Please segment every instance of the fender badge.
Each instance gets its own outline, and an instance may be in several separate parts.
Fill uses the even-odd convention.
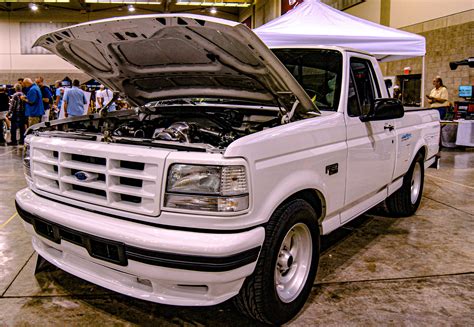
[[[412,136],[412,134],[410,133],[405,133],[407,134],[403,134],[401,137],[401,141],[403,141],[401,142],[409,140]]]

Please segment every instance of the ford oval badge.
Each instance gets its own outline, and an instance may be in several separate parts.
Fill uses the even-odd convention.
[[[82,171],[79,171],[74,174],[74,175],[77,180],[82,181],[87,181],[88,177],[88,174],[86,172]]]

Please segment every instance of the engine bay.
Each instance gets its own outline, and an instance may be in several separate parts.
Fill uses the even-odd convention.
[[[269,107],[262,110],[263,107],[245,106],[239,108],[198,106],[175,105],[152,109],[128,110],[128,114],[122,113],[109,113],[103,118],[99,114],[86,116],[82,120],[65,122],[61,124],[48,124],[44,127],[36,130],[37,135],[55,137],[53,136],[72,138],[87,139],[112,143],[123,143],[171,148],[179,150],[191,150],[211,152],[221,152],[230,144],[237,139],[256,132],[279,125],[281,121],[281,114],[277,108]]]

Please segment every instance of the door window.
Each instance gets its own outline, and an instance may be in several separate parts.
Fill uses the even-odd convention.
[[[348,111],[349,115],[355,117],[368,114],[375,99],[379,97],[380,92],[377,85],[374,82],[374,73],[370,61],[358,58],[351,58],[350,63],[351,76],[349,83],[348,106]]]

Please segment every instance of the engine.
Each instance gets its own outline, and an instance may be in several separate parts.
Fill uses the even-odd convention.
[[[198,119],[183,121],[171,121],[168,119],[156,119],[158,120],[142,122],[137,120],[126,122],[118,126],[113,132],[112,136],[119,137],[149,139],[157,141],[166,141],[184,143],[206,143],[219,148],[226,147],[237,138],[246,134],[246,131],[240,131],[231,127],[224,126],[220,126],[214,122],[208,120]]]
[[[156,129],[154,133],[152,138],[154,139],[166,141],[185,142],[191,142],[193,137],[191,136],[196,135],[196,131],[197,127],[193,124],[192,125],[185,122],[177,122],[172,124],[167,128],[160,128]]]

